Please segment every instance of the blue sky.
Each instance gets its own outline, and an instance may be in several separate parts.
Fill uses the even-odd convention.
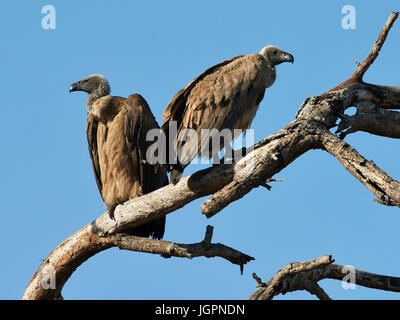
[[[347,78],[368,53],[391,12],[399,9],[398,1],[373,2],[359,1],[147,1],[7,1],[0,2],[0,79],[2,119],[0,129],[2,152],[0,159],[0,208],[2,213],[0,239],[0,299],[19,299],[36,269],[53,248],[74,232],[105,211],[91,169],[85,134],[86,115],[84,94],[68,94],[70,84],[90,74],[101,73],[110,81],[113,95],[125,96],[138,92],[145,97],[159,123],[164,108],[175,93],[206,68],[232,56],[257,52],[266,45],[273,44],[294,55],[295,63],[278,66],[276,82],[266,93],[252,126],[256,141],[273,133],[291,121],[305,98],[325,92]],[[204,197],[167,216],[165,240],[191,244],[202,239],[208,223],[215,227],[213,240],[235,248],[256,258],[240,276],[239,268],[221,259],[165,259],[155,255],[110,249],[93,257],[79,268],[64,287],[63,296],[67,299],[244,299],[256,289],[252,271],[266,281],[288,262],[308,260],[324,254],[332,254],[338,264],[349,265],[375,273],[399,276],[400,257],[396,253],[399,240],[400,209],[381,206],[373,202],[373,196],[330,155],[321,151],[311,151],[275,176],[286,181],[274,184],[271,193],[263,188],[256,189],[209,220],[199,213]],[[397,180],[400,175],[397,140],[357,133],[345,139],[358,150]],[[398,85],[398,56],[400,48],[400,22],[396,22],[377,60],[367,73],[364,80],[372,83]],[[333,299],[399,299],[399,294],[357,287],[353,290],[343,290],[339,281],[325,280],[320,283]],[[42,6],[52,4],[56,10],[56,30],[42,30]],[[342,29],[342,7],[349,4],[356,8],[356,30]],[[278,299],[314,299],[307,292],[295,292]],[[199,166],[193,165],[184,170],[186,174],[199,170]]]

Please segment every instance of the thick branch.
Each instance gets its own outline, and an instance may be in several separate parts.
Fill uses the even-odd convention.
[[[298,263],[290,263],[281,270],[266,283],[262,283],[258,277],[255,277],[257,282],[257,290],[247,299],[252,300],[269,300],[277,295],[298,290],[306,290],[315,295],[320,299],[329,299],[329,297],[318,284],[319,281],[325,279],[332,279],[342,281],[350,280],[355,282],[353,284],[380,290],[396,292],[400,292],[400,278],[376,274],[356,269],[350,266],[346,266],[331,264],[334,261],[328,256],[323,256],[314,260]]]
[[[311,149],[315,146],[315,138],[312,134],[308,134],[306,127],[304,127],[301,121],[296,121],[280,131],[279,138],[273,139],[262,145],[237,163],[234,168],[234,176],[232,181],[214,194],[202,204],[201,211],[209,218],[216,214],[232,202],[241,198],[254,188],[261,185],[265,185],[266,181],[304,153]]]
[[[400,109],[400,87],[376,85],[363,82],[350,84],[346,89],[351,93],[351,104],[355,104],[359,102],[368,102],[372,103],[377,106],[384,109]]]
[[[132,229],[144,223],[161,217],[180,208],[194,200],[217,191],[222,188],[232,180],[233,175],[234,165],[224,165],[216,166],[203,170],[197,172],[187,177],[182,178],[176,185],[170,184],[153,192],[128,201],[123,204],[118,206],[114,212],[115,220],[111,220],[106,212],[90,224],[95,233],[102,235],[107,235]]]
[[[23,295],[22,299],[27,300],[48,300],[59,299],[61,296],[61,291],[66,282],[75,270],[84,262],[92,256],[102,251],[115,246],[115,238],[111,237],[101,237],[91,232],[88,225],[78,231],[65,240],[52,251],[43,261],[29,283]],[[47,282],[47,276],[55,276],[56,284],[56,289],[51,289],[42,284]]]
[[[341,115],[341,120],[335,133],[340,133],[339,138],[344,139],[348,134],[360,131],[367,132],[376,135],[394,138],[400,138],[400,112],[386,110],[375,106],[374,104],[364,102],[357,105],[356,104],[357,112],[354,116]]]

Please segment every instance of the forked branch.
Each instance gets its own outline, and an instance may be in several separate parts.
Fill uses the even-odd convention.
[[[331,299],[318,284],[319,281],[325,279],[332,279],[346,282],[346,285],[357,285],[380,290],[395,292],[400,292],[400,278],[371,273],[357,269],[351,266],[345,266],[332,264],[334,261],[331,256],[322,256],[313,260],[302,262],[295,262],[287,264],[284,268],[278,271],[267,283],[263,283],[257,275],[253,274],[257,284],[257,289],[247,300],[271,300],[277,295],[300,290],[305,290],[322,300]]]

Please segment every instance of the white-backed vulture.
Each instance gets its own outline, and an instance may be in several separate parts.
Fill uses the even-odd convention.
[[[294,62],[293,56],[274,46],[266,46],[258,53],[235,57],[218,64],[210,68],[193,80],[176,94],[169,103],[164,111],[162,129],[167,134],[167,141],[175,140],[177,152],[182,152],[186,143],[187,150],[182,153],[186,155],[185,163],[178,162],[174,164],[168,159],[168,171],[172,171],[170,181],[175,184],[179,179],[186,165],[198,155],[205,155],[210,158],[223,147],[222,143],[216,150],[210,150],[209,141],[204,141],[204,139],[210,140],[211,136],[205,136],[202,142],[200,134],[201,129],[216,129],[220,131],[224,129],[231,130],[232,139],[236,138],[238,131],[233,132],[234,128],[244,130],[249,128],[260,104],[264,96],[265,90],[274,83],[276,76],[275,66],[283,62]],[[183,142],[176,139],[184,129],[194,129],[197,134],[197,146],[188,147],[190,138]],[[171,140],[169,126],[172,121],[176,121],[177,129],[176,137]]]
[[[146,162],[146,151],[149,145],[146,139],[146,131],[159,127],[145,99],[140,94],[133,94],[126,98],[110,95],[110,87],[108,82],[102,75],[92,75],[71,85],[68,91],[83,91],[89,94],[86,105],[88,113],[86,130],[90,156],[95,177],[100,193],[112,219],[116,205],[135,197],[148,193],[168,184],[168,180],[165,169],[159,166],[153,166]],[[127,232],[134,235],[161,239],[164,233],[165,223],[165,217],[144,224],[144,225]]]

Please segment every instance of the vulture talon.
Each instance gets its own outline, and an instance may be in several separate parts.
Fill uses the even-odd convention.
[[[119,203],[115,203],[115,204],[109,207],[107,211],[110,219],[114,221],[116,221],[114,213],[116,208],[118,204]]]

